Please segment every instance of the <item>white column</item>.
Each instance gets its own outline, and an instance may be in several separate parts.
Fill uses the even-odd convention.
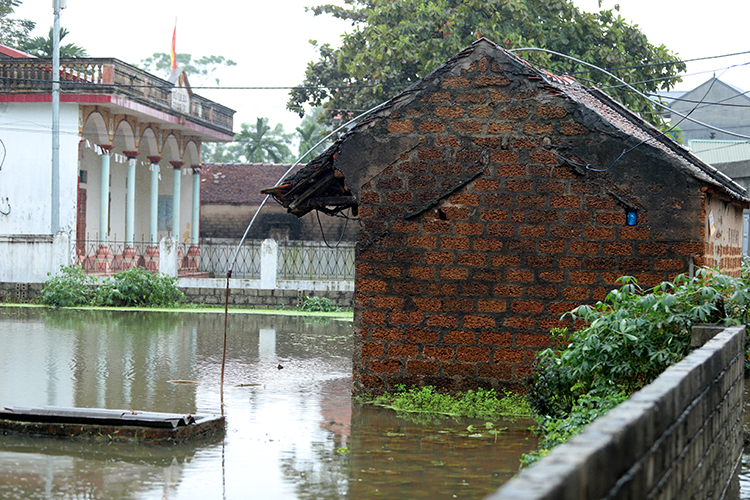
[[[174,167],[173,175],[173,192],[172,215],[172,235],[176,240],[179,245],[181,239],[180,232],[180,209],[181,203],[180,199],[181,181],[181,167],[185,163],[181,161],[170,161],[170,164]]]
[[[99,145],[103,153],[101,157],[101,173],[100,196],[100,205],[99,244],[102,246],[106,246],[108,242],[109,220],[109,207],[110,185],[110,153],[114,146],[110,145]]]
[[[126,247],[133,247],[135,236],[135,211],[136,159],[139,153],[136,151],[124,151],[123,153],[128,159],[128,166],[126,186],[126,233],[125,237],[126,243]]]
[[[158,243],[158,195],[159,173],[159,163],[161,160],[161,156],[148,156],[148,158],[151,163],[150,206],[149,244],[153,246]]]
[[[276,284],[278,260],[278,245],[276,241],[272,239],[266,239],[262,242],[261,251],[261,269],[260,288],[265,290],[269,289],[272,290],[276,288]]]
[[[200,204],[200,195],[201,169],[200,165],[195,165],[192,167],[193,175],[193,189],[192,210],[191,233],[191,245],[199,245]]]

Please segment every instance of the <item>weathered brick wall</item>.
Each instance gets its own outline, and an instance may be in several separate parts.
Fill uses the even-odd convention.
[[[706,244],[704,255],[696,259],[696,265],[712,268],[717,267],[729,274],[739,277],[741,273],[742,256],[741,243],[743,228],[743,220],[742,209],[718,197],[708,194],[706,200],[701,218],[703,224]]]
[[[481,386],[516,389],[531,372],[535,351],[548,346],[548,329],[568,325],[559,316],[579,304],[603,299],[621,275],[634,275],[643,285],[652,285],[689,270],[690,259],[700,257],[706,249],[699,220],[706,196],[697,180],[667,164],[661,153],[644,144],[618,159],[623,150],[622,133],[613,130],[596,115],[582,113],[575,104],[548,91],[537,79],[528,79],[518,67],[482,58],[472,60],[473,54],[461,63],[461,70],[436,77],[419,98],[394,105],[388,117],[369,124],[368,132],[384,142],[395,137],[417,137],[419,144],[362,186],[359,210],[361,228],[357,250],[354,365],[355,391],[391,390],[395,384],[429,384],[451,392]],[[578,157],[600,158],[599,172],[580,168]],[[636,210],[639,224],[626,226],[626,210]]]
[[[584,432],[552,450],[548,455],[504,485],[487,500],[581,500],[618,499],[713,500],[739,498],[738,470],[743,449],[743,416],[745,327],[733,327],[727,329],[678,364],[671,367],[652,383],[587,427]]]

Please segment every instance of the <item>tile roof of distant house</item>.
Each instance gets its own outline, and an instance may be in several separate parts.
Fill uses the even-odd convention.
[[[262,188],[274,185],[293,164],[253,163],[205,163],[201,175],[201,204],[259,204],[266,197],[259,192]],[[297,171],[305,165],[301,164],[294,168],[293,173]]]

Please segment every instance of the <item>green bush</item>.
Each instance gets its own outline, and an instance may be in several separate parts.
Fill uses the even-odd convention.
[[[109,277],[98,287],[94,301],[96,305],[121,307],[136,306],[163,307],[171,307],[184,300],[184,295],[177,286],[177,278],[157,273],[152,273],[143,268],[135,267]]]
[[[530,401],[535,410],[543,414],[553,415],[568,412],[580,397],[594,391],[604,394],[623,390],[630,394],[653,380],[669,366],[683,358],[689,351],[690,331],[693,323],[738,324],[745,321],[750,300],[750,290],[743,280],[701,268],[692,279],[680,274],[673,282],[664,282],[650,290],[643,290],[634,278],[621,277],[622,286],[608,294],[605,300],[592,306],[581,305],[568,314],[574,319],[585,322],[586,326],[570,334],[562,344],[542,351],[538,354],[538,364],[530,392]]]
[[[177,278],[152,273],[138,266],[106,278],[97,288],[95,278],[86,275],[81,266],[63,266],[59,275],[53,277],[45,283],[41,295],[41,302],[54,307],[73,307],[87,305],[125,307],[132,306],[171,307],[184,300],[184,295],[177,287]]]
[[[331,302],[328,298],[324,297],[308,296],[305,299],[302,305],[298,306],[298,310],[308,312],[338,312],[340,309]]]
[[[93,286],[95,282],[94,278],[87,276],[80,266],[61,266],[59,274],[51,278],[45,282],[40,297],[42,303],[56,308],[63,307],[72,307],[90,304],[93,300],[94,292]]]

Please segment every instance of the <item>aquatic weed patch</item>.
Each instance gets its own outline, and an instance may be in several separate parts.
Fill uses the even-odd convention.
[[[500,396],[493,390],[479,389],[456,395],[452,395],[438,392],[431,386],[407,389],[402,385],[397,387],[397,392],[379,395],[363,401],[367,403],[395,410],[396,412],[438,415],[444,416],[492,419],[509,418],[527,418],[531,416],[531,409],[524,396],[507,392]]]

